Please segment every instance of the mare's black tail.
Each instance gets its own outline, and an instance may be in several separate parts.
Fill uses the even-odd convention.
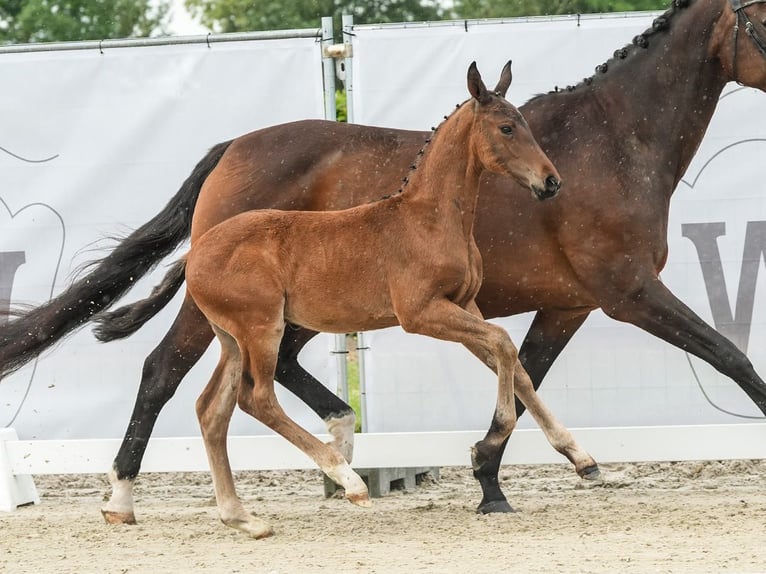
[[[90,271],[53,299],[29,311],[11,312],[14,317],[0,327],[0,379],[18,369],[75,330],[90,321],[94,315],[106,309],[129,290],[137,280],[152,269],[190,235],[191,222],[194,208],[204,181],[215,167],[232,141],[228,141],[214,146],[197,165],[176,194],[159,214],[121,241],[108,256],[94,263]]]

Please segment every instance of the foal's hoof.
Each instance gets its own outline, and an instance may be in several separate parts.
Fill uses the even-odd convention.
[[[600,470],[597,464],[595,464],[584,468],[578,472],[579,475],[583,480],[596,482],[601,481],[601,475]]]
[[[134,513],[132,511],[128,512],[118,512],[102,509],[101,511],[102,515],[107,523],[113,525],[119,525],[123,524],[128,525],[133,525],[137,524]]]
[[[372,507],[372,503],[367,492],[356,494],[352,494],[347,492],[346,497],[350,502],[357,506],[364,508],[368,508]]]
[[[273,528],[266,522],[254,516],[250,516],[247,520],[222,520],[223,523],[228,526],[239,530],[245,533],[252,538],[256,539],[260,539],[268,537],[274,534]]]
[[[480,504],[477,509],[477,513],[481,514],[504,513],[515,513],[515,511],[506,500],[493,500],[495,501],[490,501]]]

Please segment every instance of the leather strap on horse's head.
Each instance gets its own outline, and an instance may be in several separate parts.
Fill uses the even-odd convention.
[[[737,58],[737,44],[740,21],[744,22],[744,27],[747,34],[753,41],[763,56],[766,57],[766,42],[756,31],[753,24],[744,9],[754,4],[766,2],[766,0],[729,0],[730,5],[736,16],[734,27],[733,61],[732,74],[736,82]]]

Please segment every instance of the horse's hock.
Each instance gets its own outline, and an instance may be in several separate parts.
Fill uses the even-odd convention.
[[[409,467],[407,468],[392,468],[354,469],[362,478],[366,484],[371,498],[379,498],[388,494],[393,490],[412,490],[422,482],[428,476],[435,481],[439,480],[440,467]],[[324,494],[326,498],[333,496],[340,488],[334,481],[325,475],[324,480]]]

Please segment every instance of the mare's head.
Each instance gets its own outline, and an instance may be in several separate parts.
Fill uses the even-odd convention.
[[[474,105],[474,145],[484,168],[490,171],[509,176],[532,191],[537,198],[541,200],[555,196],[559,191],[561,183],[557,170],[535,140],[527,123],[517,108],[504,98],[512,80],[510,60],[503,69],[500,80],[494,90],[488,90],[484,84],[476,66],[475,62],[470,65],[467,76],[468,89],[473,99],[467,105]]]
[[[766,0],[719,0],[710,4],[708,10],[722,10],[722,15],[716,21],[713,40],[710,45],[711,56],[717,56],[727,74],[729,80],[766,91]]]

